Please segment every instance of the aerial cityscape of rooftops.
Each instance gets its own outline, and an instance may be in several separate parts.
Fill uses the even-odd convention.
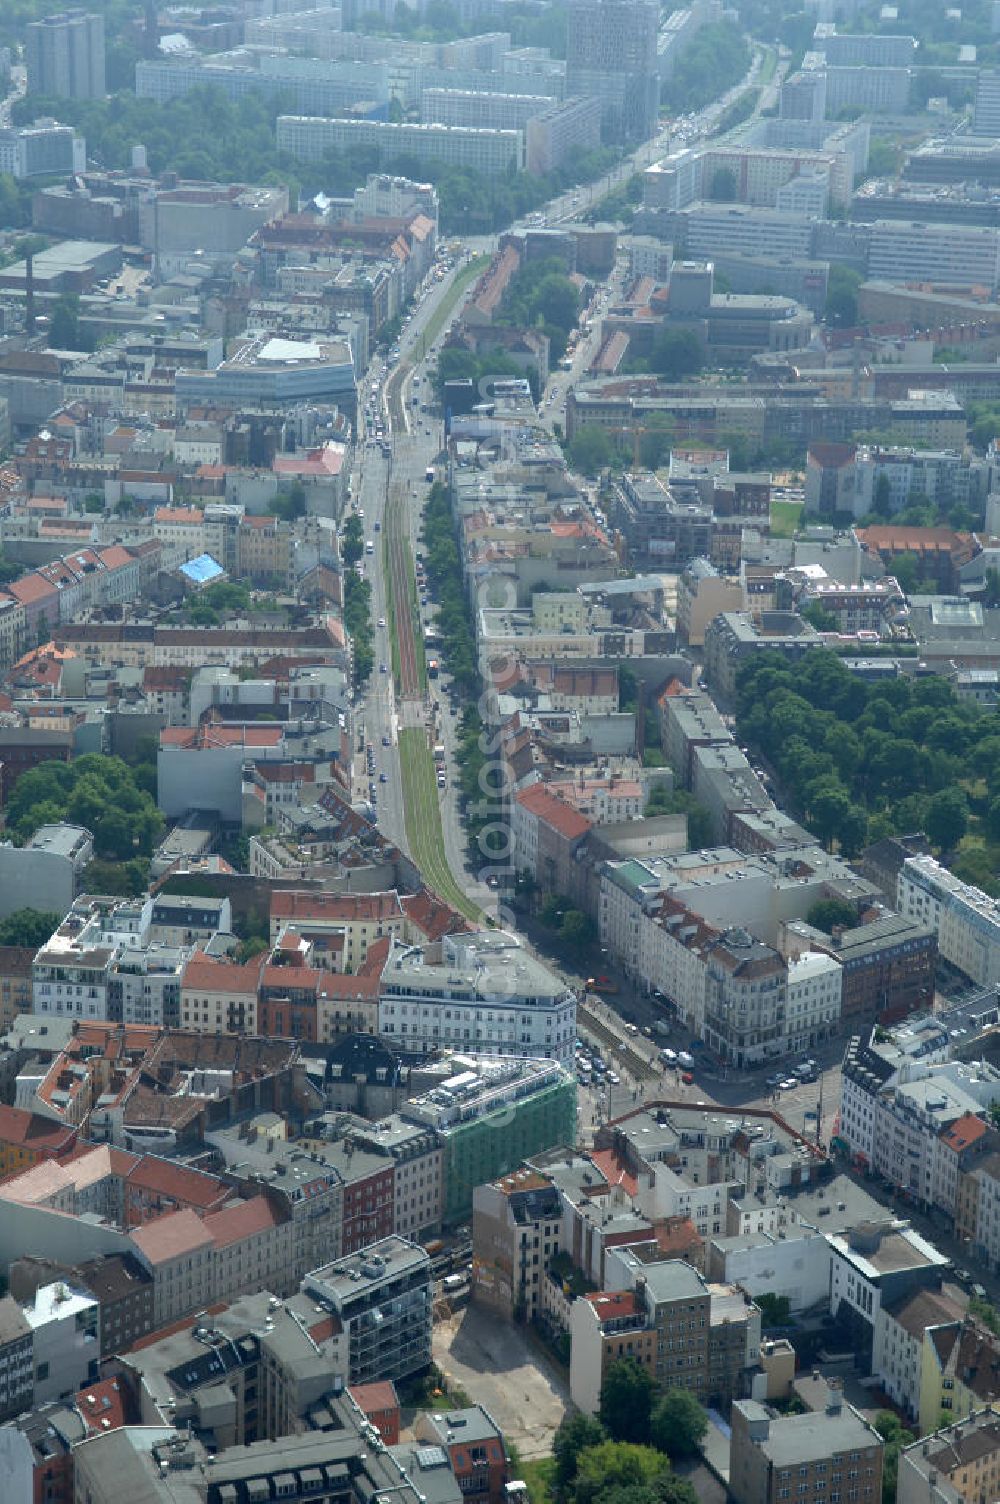
[[[1000,0],[292,0],[0,0],[0,1504],[1000,1504]]]

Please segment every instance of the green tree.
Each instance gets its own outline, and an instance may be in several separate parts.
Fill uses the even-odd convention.
[[[95,836],[95,856],[113,861],[151,854],[162,833],[163,818],[150,794],[138,786],[133,771],[119,758],[87,753],[70,764],[49,763],[22,774],[14,786],[7,807],[7,826],[19,841],[24,842],[42,824],[64,819],[86,826]]]
[[[824,316],[827,323],[836,328],[855,328],[858,322],[858,311],[857,294],[863,279],[859,273],[840,263],[833,263],[830,267]]]
[[[653,413],[646,419],[645,430],[641,435],[639,450],[641,464],[644,468],[656,471],[669,455],[675,435],[675,422],[669,414]]]
[[[904,594],[908,596],[914,594],[917,588],[919,576],[920,562],[916,554],[909,552],[905,552],[894,558],[892,566],[892,572]]]
[[[883,1504],[895,1504],[898,1473],[898,1464],[900,1451],[914,1440],[913,1434],[904,1428],[900,1420],[892,1411],[879,1411],[875,1420],[875,1428],[883,1438],[884,1445],[882,1483],[882,1496]]]
[[[806,918],[809,925],[831,936],[835,927],[851,928],[856,926],[858,922],[857,910],[843,899],[819,899],[809,908]]]
[[[273,504],[273,512],[281,521],[292,522],[304,516],[307,508],[307,500],[305,488],[301,481],[295,481],[286,489],[278,493]]]
[[[583,948],[593,943],[596,937],[595,925],[588,915],[577,909],[570,909],[564,915],[559,930],[561,941],[575,948]]]
[[[665,1453],[674,1461],[696,1455],[708,1424],[707,1414],[695,1395],[686,1389],[676,1386],[671,1388],[655,1403],[651,1418],[651,1439],[654,1446]]]
[[[139,857],[124,861],[93,859],[84,870],[84,884],[87,892],[126,897],[136,897],[146,892],[149,880],[149,860]]]
[[[615,1361],[606,1371],[600,1393],[600,1420],[615,1441],[643,1444],[648,1441],[654,1382],[649,1373],[633,1357]]]
[[[79,313],[79,298],[73,294],[65,294],[57,299],[51,312],[49,331],[49,345],[55,349],[74,350],[81,349],[78,321]]]
[[[356,513],[351,513],[344,522],[341,534],[341,558],[345,568],[351,568],[363,557],[365,544],[363,521]]]
[[[811,784],[805,794],[805,802],[812,828],[831,851],[843,823],[850,815],[853,807],[849,793],[837,777],[823,777]]]
[[[1000,795],[990,801],[986,813],[984,821],[986,832],[990,840],[1000,844]]]
[[[610,464],[614,451],[611,437],[605,428],[596,424],[584,424],[578,429],[569,445],[569,457],[572,468],[591,477]]]
[[[801,611],[801,616],[820,632],[834,632],[838,630],[838,621],[836,616],[818,601],[810,601]]]
[[[946,788],[935,794],[930,800],[925,819],[926,833],[933,844],[944,851],[949,851],[956,847],[968,828],[969,811],[968,800],[963,790],[956,788]]]
[[[789,1297],[771,1292],[754,1297],[755,1301],[761,1312],[762,1324],[766,1327],[787,1326],[790,1319],[790,1302]],[[810,917],[808,923],[815,923]]]
[[[578,1459],[583,1452],[599,1445],[607,1439],[605,1430],[598,1419],[583,1412],[575,1411],[566,1415],[555,1433],[552,1449],[555,1466],[553,1482],[556,1495],[562,1498],[576,1478]]]
[[[873,509],[878,516],[886,518],[891,515],[891,487],[888,477],[885,473],[880,473],[875,483],[873,498]]]
[[[647,817],[663,814],[686,814],[688,821],[688,848],[698,850],[713,845],[714,833],[711,817],[703,805],[687,790],[669,790],[662,782],[654,785],[645,812]]]
[[[580,1452],[577,1461],[577,1470],[573,1491],[573,1504],[610,1504],[625,1490],[651,1488],[658,1492],[660,1484],[670,1475],[670,1464],[665,1456],[650,1447],[622,1441],[608,1440]],[[648,1412],[646,1422],[648,1430]]]
[[[676,329],[667,327],[654,340],[650,358],[650,366],[653,371],[669,380],[676,380],[697,374],[704,364],[704,352],[702,344],[696,333],[689,329]]]
[[[64,916],[55,912],[38,910],[31,908],[23,908],[14,911],[0,921],[0,945],[38,949],[47,941],[61,922]]]

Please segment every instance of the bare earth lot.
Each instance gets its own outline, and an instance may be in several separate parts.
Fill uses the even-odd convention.
[[[433,1336],[433,1358],[445,1375],[466,1390],[471,1399],[483,1405],[525,1460],[549,1455],[553,1435],[569,1405],[568,1386],[555,1368],[521,1330],[509,1326],[471,1304],[435,1326]]]

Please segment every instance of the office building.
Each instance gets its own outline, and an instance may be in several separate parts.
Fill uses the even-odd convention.
[[[756,1400],[737,1401],[731,1412],[730,1491],[736,1504],[780,1504],[789,1498],[816,1500],[854,1496],[859,1504],[877,1504],[881,1497],[883,1442],[878,1432],[844,1399],[840,1390],[830,1385],[825,1408],[794,1416],[778,1416]]]
[[[397,124],[381,121],[282,115],[277,118],[277,148],[301,160],[318,161],[329,151],[349,151],[365,148],[375,148],[380,167],[398,157],[412,158],[423,168],[430,163],[471,168],[488,176],[500,176],[525,169],[524,134],[519,131],[433,124]]]
[[[553,103],[547,110],[530,118],[525,128],[526,148],[526,168],[531,173],[543,175],[558,169],[573,151],[594,149],[601,144],[601,101],[591,98],[575,98]],[[578,269],[583,269],[580,261],[581,249],[578,244]]]
[[[491,129],[522,130],[530,120],[556,103],[555,99],[546,96],[488,93],[478,93],[470,90],[439,88],[427,88],[421,92],[421,118],[423,122]]]
[[[104,17],[79,10],[71,10],[28,23],[26,34],[25,56],[28,94],[79,99],[101,99],[106,94]]]
[[[566,83],[568,95],[600,99],[602,110],[602,137],[609,144],[646,140],[655,130],[659,101],[659,79],[657,69],[657,38],[658,8],[648,0],[572,0],[567,23]]]
[[[882,69],[889,68],[907,68],[912,66],[917,48],[917,39],[910,35],[846,33],[826,35],[817,44],[829,66],[862,66]]]
[[[432,1288],[430,1261],[425,1250],[395,1235],[307,1274],[302,1283],[303,1290],[338,1319],[348,1339],[348,1384],[363,1384],[388,1379],[397,1381],[423,1369],[431,1360]]]
[[[1000,980],[1000,903],[980,889],[961,881],[932,857],[921,855],[908,858],[899,873],[897,903],[900,913],[933,929],[937,934],[939,954],[971,981],[982,987],[994,987]]]
[[[35,176],[80,174],[86,169],[86,147],[84,138],[72,127],[62,125],[53,120],[38,119],[31,126],[0,130],[0,171],[8,173],[19,181]]]
[[[33,1406],[34,1396],[33,1331],[17,1301],[8,1294],[0,1298],[0,1422],[6,1422]]]
[[[470,1216],[475,1188],[506,1173],[527,1158],[562,1143],[573,1143],[576,1136],[576,1085],[571,1075],[555,1061],[498,1059],[456,1055],[451,1063],[455,1072],[421,1096],[406,1102],[401,1117],[434,1130],[440,1145],[443,1213],[445,1222],[459,1222]]]
[[[800,120],[815,122],[824,120],[826,115],[826,73],[823,69],[799,70],[786,78],[781,86],[779,96],[779,118],[783,120]]]
[[[920,282],[962,287],[981,287],[992,295],[1000,277],[1000,229],[991,227],[941,224],[920,224],[877,220],[872,224],[868,268],[870,277],[895,282]]]
[[[864,112],[898,114],[908,110],[911,81],[910,68],[860,66],[829,66],[824,69],[826,80],[826,109],[831,118],[836,119],[841,110],[856,109]]]
[[[974,131],[977,136],[990,137],[1000,136],[1000,70],[993,68],[981,68],[978,74],[975,102],[974,119]]]
[[[342,341],[289,339],[265,335],[247,340],[216,368],[210,370],[178,369],[175,380],[176,400],[180,407],[203,404],[239,408],[275,408],[307,400],[336,402],[349,413],[353,413],[356,397],[354,364],[350,346]]]
[[[572,1061],[576,1034],[576,1000],[574,992],[523,947],[516,936],[503,930],[450,935],[422,946],[394,941],[381,976],[377,1030],[397,1049],[423,1055],[447,1046],[466,1053],[553,1059],[563,1062]]]

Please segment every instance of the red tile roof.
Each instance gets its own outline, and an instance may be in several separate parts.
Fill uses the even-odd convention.
[[[127,1173],[128,1189],[146,1191],[201,1210],[213,1209],[220,1206],[231,1192],[226,1184],[212,1175],[150,1155],[144,1155]]]
[[[12,595],[23,605],[29,605],[43,599],[58,596],[58,590],[50,581],[34,571],[10,583],[6,588],[8,593]]]
[[[188,961],[182,977],[182,989],[196,989],[208,992],[220,992],[256,996],[264,959],[263,954],[243,964],[215,960],[197,950]]]
[[[601,1322],[637,1315],[636,1297],[633,1291],[604,1292],[600,1291],[586,1294],[583,1298],[592,1305]]]
[[[467,931],[469,927],[464,917],[425,888],[416,894],[402,898],[402,907],[408,922],[420,930],[428,940],[436,940],[445,935]]]
[[[940,1138],[944,1144],[958,1154],[982,1138],[988,1132],[988,1125],[980,1118],[970,1113],[966,1113],[942,1132]]]
[[[53,1123],[50,1119],[13,1107],[0,1104],[0,1142],[20,1146],[38,1154],[58,1156],[70,1151],[76,1142],[76,1130]]]
[[[605,1177],[610,1186],[621,1186],[632,1198],[636,1196],[638,1188],[637,1178],[627,1170],[623,1161],[610,1149],[591,1152],[590,1159]]]
[[[210,1234],[216,1247],[220,1248],[259,1234],[277,1226],[282,1219],[277,1211],[265,1196],[259,1195],[206,1215],[202,1219],[205,1230]]]
[[[280,725],[273,726],[218,724],[206,724],[195,727],[176,727],[163,729],[160,734],[160,745],[202,750],[237,746],[254,747],[272,747],[281,745],[284,733]]]
[[[93,1383],[77,1392],[75,1399],[76,1408],[83,1416],[89,1432],[97,1433],[124,1426],[132,1417],[127,1414],[127,1393],[123,1383],[117,1379],[112,1378]]]
[[[315,893],[298,890],[287,890],[272,893],[270,911],[271,918],[306,922],[326,921],[347,923],[356,922],[374,923],[403,917],[399,894],[394,890],[372,893]]]
[[[392,1381],[380,1381],[366,1384],[350,1386],[350,1393],[356,1404],[368,1415],[399,1408],[399,1400]]]
[[[373,1000],[378,997],[381,973],[369,976],[362,976],[331,972],[324,974],[318,990],[319,997],[347,1001],[358,1001]]]
[[[214,1241],[198,1214],[192,1210],[185,1208],[155,1219],[131,1232],[132,1242],[151,1265],[165,1264],[185,1254],[208,1248]]]
[[[592,821],[568,804],[552,795],[543,783],[536,783],[517,794],[517,802],[530,813],[554,829],[567,840],[579,839],[592,828]]]

